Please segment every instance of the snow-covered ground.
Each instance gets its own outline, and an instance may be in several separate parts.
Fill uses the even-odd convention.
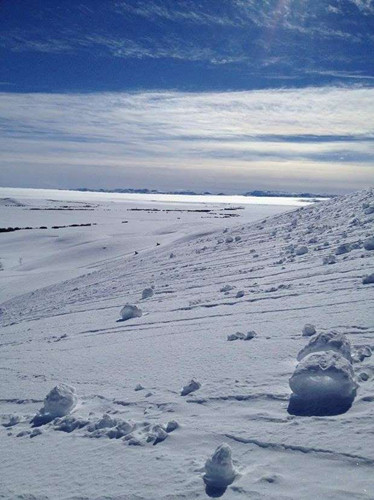
[[[48,227],[0,233],[2,331],[0,340],[1,372],[0,407],[0,498],[148,499],[195,499],[222,496],[228,499],[374,499],[374,362],[370,354],[374,344],[374,284],[363,278],[374,273],[374,191],[370,190],[300,208],[281,206],[167,201],[95,199],[91,192],[75,200],[63,194],[49,196],[1,191],[0,227]],[[326,398],[337,408],[340,394],[347,405],[336,413],[326,406]],[[54,225],[97,224],[51,229]]]
[[[87,270],[97,268],[116,257],[122,259],[141,251],[152,249],[159,243],[164,245],[180,238],[204,231],[208,232],[240,223],[247,223],[306,203],[297,199],[275,198],[258,198],[239,196],[192,196],[101,193],[57,190],[44,190],[13,188],[0,188],[0,228],[32,228],[6,233],[0,233],[0,265],[3,269],[0,286],[0,302],[19,294],[81,275]]]

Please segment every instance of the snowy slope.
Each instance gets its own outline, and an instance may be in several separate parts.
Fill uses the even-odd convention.
[[[3,325],[0,349],[2,362],[1,415],[1,493],[4,498],[96,498],[153,499],[208,498],[203,478],[205,460],[224,442],[230,444],[237,477],[224,493],[224,498],[285,499],[374,499],[374,438],[372,427],[374,412],[374,360],[370,357],[352,364],[359,387],[352,407],[342,415],[301,417],[287,413],[290,390],[288,383],[297,363],[296,356],[309,340],[301,335],[305,322],[316,325],[317,332],[335,331],[346,334],[354,352],[363,346],[374,348],[374,284],[362,284],[363,277],[374,272],[374,253],[365,242],[374,236],[374,191],[368,190],[228,229],[195,233],[132,256],[109,260],[91,273],[19,296],[1,305]],[[43,405],[44,396],[59,382],[75,386],[79,403],[70,415],[37,427],[31,427],[30,420]],[[127,302],[142,309],[142,316],[119,322],[121,309]],[[255,329],[257,335],[251,340],[227,341],[227,336],[239,331],[244,333]],[[180,391],[193,378],[202,386],[184,397]],[[142,300],[142,290],[153,286],[154,295]],[[175,420],[179,426],[171,432],[165,432],[167,423]]]
[[[158,244],[169,243],[199,230],[215,231],[224,223],[230,227],[241,222],[249,222],[290,209],[294,205],[306,205],[302,201],[291,199],[262,198],[258,200],[247,197],[217,197],[142,195],[99,193],[82,193],[74,191],[0,188],[0,265],[3,270],[0,283],[0,303],[24,292],[28,292],[75,277],[118,257],[123,258],[138,252],[153,248]],[[1,232],[9,228],[16,231]]]

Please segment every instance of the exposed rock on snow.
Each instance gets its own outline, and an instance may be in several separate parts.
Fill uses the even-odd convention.
[[[231,447],[226,444],[221,444],[215,451],[212,457],[208,458],[205,464],[205,474],[203,479],[207,487],[215,489],[225,489],[234,481],[236,474],[232,461]]]
[[[323,332],[312,337],[309,342],[299,353],[296,360],[300,361],[309,354],[317,352],[330,351],[334,351],[339,353],[349,361],[351,361],[351,346],[349,341],[344,334],[335,332]]]
[[[75,407],[78,401],[75,388],[65,384],[60,384],[56,386],[49,392],[44,401],[44,405],[40,410],[38,414],[36,414],[32,421],[33,425],[36,426],[42,425],[58,417],[62,417],[69,414]]]
[[[142,310],[136,306],[134,305],[126,304],[121,310],[120,312],[121,320],[125,321],[132,318],[141,317],[142,315]]]
[[[367,275],[362,279],[362,283],[365,284],[370,284],[374,283],[374,273],[373,273],[369,275]]]
[[[185,396],[199,389],[200,389],[201,385],[199,382],[192,379],[189,383],[182,388],[181,392],[181,396]]]
[[[224,292],[222,293],[228,292],[234,289],[234,287],[230,285],[226,284],[228,285],[226,285],[220,289],[220,292]]]
[[[314,325],[310,324],[305,324],[302,331],[302,335],[305,336],[313,336],[315,333],[316,335],[316,329]]]
[[[242,298],[244,296],[244,292],[245,291],[241,290],[237,292],[236,297],[237,298]]]
[[[145,389],[144,388],[141,384],[137,384],[134,390],[136,391],[140,391]]]
[[[349,409],[355,397],[357,385],[354,379],[354,373],[351,363],[339,353],[330,351],[311,354],[303,359],[297,366],[289,382],[291,388],[294,393],[290,399],[288,411],[292,414],[307,415],[330,415],[343,413]]]
[[[154,295],[154,291],[150,286],[149,288],[145,288],[142,292],[142,298],[143,300],[151,297]]]

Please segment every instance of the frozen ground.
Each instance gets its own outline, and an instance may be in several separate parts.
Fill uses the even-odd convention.
[[[32,229],[0,234],[2,302],[0,418],[0,498],[120,499],[201,499],[220,495],[228,499],[374,499],[374,362],[369,352],[374,346],[374,285],[362,279],[374,272],[374,250],[365,242],[374,236],[374,192],[370,190],[302,208],[271,206],[249,206],[236,210],[225,210],[229,205],[130,200],[126,202],[64,198],[52,201],[5,193],[0,211],[2,226],[44,226],[97,223],[93,226],[47,229]],[[357,387],[352,405],[336,415],[301,416],[289,413],[290,377],[302,373],[301,394],[333,375],[324,394],[335,395],[344,382],[346,391]],[[346,338],[351,344],[352,360],[341,356],[336,347],[327,355],[316,351],[312,340],[311,356],[322,361],[306,363],[296,371],[297,356],[310,340],[301,333],[306,323],[315,325],[317,334],[334,331],[346,354]],[[121,320],[120,311],[125,304],[137,306],[143,315]],[[228,453],[213,455],[223,442],[231,446],[232,468]],[[219,484],[223,473],[228,488],[212,490],[209,483]],[[238,332],[244,333],[232,342],[227,337]],[[193,390],[186,395],[182,388],[191,385]],[[209,213],[186,210],[213,209]],[[42,419],[53,408],[51,419]],[[57,384],[67,384],[50,393]]]

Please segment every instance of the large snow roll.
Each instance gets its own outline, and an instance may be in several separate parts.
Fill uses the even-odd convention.
[[[44,405],[42,409],[41,408],[41,413],[50,415],[52,417],[61,417],[69,414],[73,409],[76,405],[78,400],[76,393],[75,388],[65,384],[59,384],[52,389],[46,397],[44,401]]]
[[[291,388],[294,393],[304,399],[341,399],[354,397],[357,385],[354,379],[354,373],[351,363],[339,353],[330,351],[311,354],[304,358],[297,366],[289,382]]]

